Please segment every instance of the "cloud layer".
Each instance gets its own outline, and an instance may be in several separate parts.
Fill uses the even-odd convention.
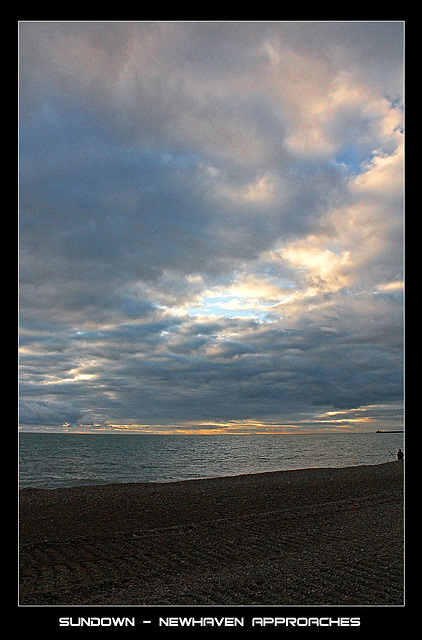
[[[21,424],[26,428],[129,428],[148,431],[256,431],[348,428],[371,429],[385,424],[401,426],[402,383],[403,145],[402,112],[403,25],[399,22],[325,23],[140,23],[29,22],[20,24],[20,124]]]

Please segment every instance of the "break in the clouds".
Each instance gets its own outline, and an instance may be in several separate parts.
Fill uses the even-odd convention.
[[[125,429],[149,431],[269,432],[337,429],[362,430],[402,426],[403,142],[403,24],[399,22],[21,22],[20,27],[20,248],[21,426],[28,429]]]

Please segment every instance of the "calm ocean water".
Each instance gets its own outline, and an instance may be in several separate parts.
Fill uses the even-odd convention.
[[[107,434],[66,434],[20,433],[19,438],[19,487],[54,488],[98,484],[132,482],[160,482],[315,467],[340,467],[381,463],[394,460],[398,448],[403,448],[403,434],[399,433],[276,435],[249,435],[245,436],[217,435],[173,435]]]

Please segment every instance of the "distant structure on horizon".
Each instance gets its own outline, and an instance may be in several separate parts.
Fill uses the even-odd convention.
[[[375,432],[378,433],[404,433],[404,430],[379,430],[379,429]]]

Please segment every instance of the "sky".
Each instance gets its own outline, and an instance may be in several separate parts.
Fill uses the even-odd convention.
[[[19,23],[19,366],[20,428],[26,431],[181,433],[298,433],[403,429],[403,22],[30,22]]]

